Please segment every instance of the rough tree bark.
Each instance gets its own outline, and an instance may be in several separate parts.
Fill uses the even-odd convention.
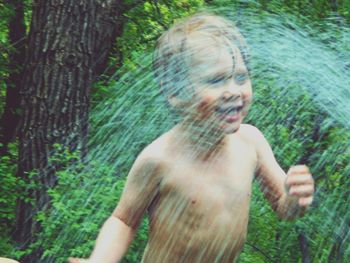
[[[21,91],[21,103],[23,114],[19,131],[19,155],[18,174],[25,180],[30,181],[27,172],[37,169],[38,175],[36,179],[41,186],[29,195],[35,200],[36,205],[20,202],[18,209],[16,230],[14,236],[16,240],[21,244],[21,248],[26,248],[28,244],[34,240],[34,234],[38,230],[31,217],[48,203],[47,189],[55,184],[54,167],[48,166],[48,159],[53,149],[53,143],[68,144],[71,150],[80,150],[83,155],[86,151],[86,144],[88,109],[88,99],[89,89],[93,76],[92,72],[94,41],[94,23],[96,16],[92,1],[47,1],[40,0],[33,3],[33,13],[24,73],[23,85]],[[39,262],[34,255],[31,259],[25,257],[24,262]]]
[[[302,262],[305,263],[311,263],[311,257],[309,251],[309,249],[306,236],[304,233],[300,233],[298,237],[299,239],[300,248],[302,256]]]
[[[25,30],[23,0],[16,0],[10,1],[8,0],[5,2],[13,8],[14,12],[9,22],[8,29],[9,29],[8,33],[9,41],[13,49],[9,55],[9,76],[6,81],[6,95],[4,111],[0,121],[0,142],[3,144],[0,148],[0,155],[7,154],[7,146],[15,137],[16,133],[16,129],[19,119],[20,96],[19,93],[20,90],[25,53],[25,40],[26,34]]]
[[[33,218],[36,213],[46,208],[49,204],[47,189],[53,186],[56,180],[54,173],[56,168],[48,161],[53,152],[53,145],[58,143],[66,146],[72,151],[79,150],[83,159],[87,152],[89,97],[90,87],[95,78],[103,71],[107,64],[109,51],[116,37],[121,34],[124,21],[122,14],[142,1],[136,1],[131,5],[125,5],[119,0],[88,0],[84,1],[68,0],[38,0],[33,2],[33,13],[28,41],[28,47],[23,75],[23,85],[21,91],[21,106],[23,110],[19,131],[19,154],[18,175],[26,181],[34,180],[40,186],[28,193],[34,201],[34,205],[21,200],[18,206],[16,228],[14,232],[14,238],[20,245],[20,249],[26,249],[30,243],[35,242],[35,236],[40,228]],[[20,262],[40,262],[41,250],[37,250],[24,257]],[[35,178],[28,177],[28,171],[37,170]]]

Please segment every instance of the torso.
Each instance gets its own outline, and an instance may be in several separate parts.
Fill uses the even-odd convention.
[[[163,158],[166,162],[166,171],[159,188],[159,193],[149,209],[150,225],[149,242],[143,259],[144,263],[167,262],[191,263],[234,262],[244,244],[247,229],[251,187],[256,166],[257,158],[253,144],[240,132],[228,136],[226,150],[220,155],[205,161],[192,159],[179,151],[174,151],[172,145],[174,141],[169,139],[171,134],[166,136],[161,140],[166,140]]]

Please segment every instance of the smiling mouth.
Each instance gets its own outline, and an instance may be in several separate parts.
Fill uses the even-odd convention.
[[[243,108],[243,106],[241,103],[240,105],[236,105],[221,107],[217,107],[216,110],[219,119],[229,124],[234,123],[240,120],[241,116],[241,114],[240,114]]]
[[[234,105],[236,106],[222,107],[217,107],[215,111],[221,115],[228,115],[233,116],[237,114],[243,109],[243,105]]]

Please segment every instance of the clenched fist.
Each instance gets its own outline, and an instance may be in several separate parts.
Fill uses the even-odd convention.
[[[307,166],[303,165],[298,165],[296,166],[292,166],[289,170],[287,174],[287,178],[285,184],[287,190],[287,194],[294,197],[298,198],[298,202],[299,206],[304,207],[308,207],[312,203],[314,190],[314,180]]]

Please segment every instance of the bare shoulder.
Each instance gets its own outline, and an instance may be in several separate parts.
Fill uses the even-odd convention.
[[[143,149],[139,155],[138,156],[136,162],[139,163],[146,164],[148,163],[159,164],[159,165],[165,162],[165,154],[168,142],[167,138],[169,134],[165,133],[156,139]]]
[[[239,131],[240,134],[243,138],[251,143],[255,144],[265,140],[265,138],[262,132],[256,127],[252,125],[248,124],[241,124]]]
[[[274,158],[273,153],[271,147],[269,143],[261,131],[257,128],[251,125],[245,124],[241,127],[240,131],[243,137],[245,137],[247,141],[248,141],[252,144],[255,149],[258,155],[258,156],[262,157],[262,156]]]

